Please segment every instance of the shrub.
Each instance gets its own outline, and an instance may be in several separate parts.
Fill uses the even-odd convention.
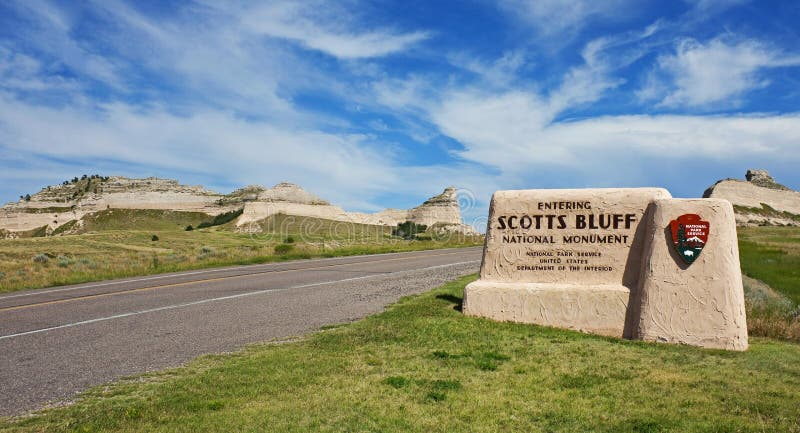
[[[282,255],[287,254],[293,250],[295,245],[283,243],[285,244],[280,244],[275,246],[274,248],[275,254]]]
[[[220,214],[214,217],[214,219],[210,222],[201,222],[198,226],[198,228],[203,228],[215,226],[225,224],[240,216],[243,212],[243,208],[236,210]]]
[[[4,272],[0,272],[0,279],[3,279],[5,277],[5,273]]]
[[[151,241],[158,241],[159,239],[159,237],[157,235],[153,234],[151,238]]]
[[[295,242],[294,238],[292,236],[288,236],[284,241],[285,244],[291,244]]]
[[[405,221],[392,230],[392,236],[402,237],[403,239],[410,240],[415,239],[418,234],[423,233],[427,230],[427,225],[422,225],[416,224],[411,221]]]
[[[192,225],[188,225],[187,227],[186,225],[185,231],[193,231],[194,229]]]
[[[207,254],[212,253],[215,251],[210,247],[206,246],[202,246],[204,247],[201,247],[200,252],[203,254]]]
[[[67,267],[73,263],[74,263],[74,260],[73,260],[68,257],[61,255],[57,258],[58,262],[58,266],[63,268]]]
[[[49,262],[49,258],[46,254],[42,253],[38,254],[33,257],[33,261],[37,263],[46,264]]]

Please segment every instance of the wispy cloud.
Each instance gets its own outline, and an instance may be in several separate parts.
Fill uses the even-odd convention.
[[[800,65],[800,57],[786,55],[755,40],[729,41],[724,38],[716,38],[704,44],[692,39],[681,40],[676,46],[675,53],[659,57],[658,67],[651,75],[645,87],[639,90],[639,97],[645,99],[660,99],[659,104],[669,107],[687,106],[694,107],[702,107],[714,104],[735,102],[737,98],[750,91],[768,86],[768,80],[760,75],[763,70],[769,68]]]
[[[467,52],[452,53],[447,57],[449,62],[455,66],[470,72],[474,74],[487,84],[500,88],[508,87],[518,83],[519,75],[520,70],[528,64],[524,51],[507,51],[498,58],[488,61],[479,59]]]
[[[120,76],[120,66],[113,61],[74,40],[71,35],[74,24],[74,19],[57,6],[43,0],[32,0],[11,3],[31,26],[21,29],[17,36],[22,38],[36,50],[52,58],[56,58],[72,69],[81,73],[89,79],[96,80],[119,90],[125,90],[125,81]]]
[[[670,116],[633,115],[605,116],[579,121],[551,122],[552,112],[548,103],[535,95],[515,92],[489,97],[479,91],[462,92],[448,95],[430,117],[443,133],[454,138],[466,147],[458,154],[468,160],[488,165],[510,175],[532,178],[538,170],[558,168],[576,178],[596,178],[598,168],[605,172],[610,167],[625,171],[621,166],[624,160],[635,166],[661,172],[667,160],[689,162],[700,159],[706,161],[756,160],[777,162],[788,158],[800,161],[796,146],[800,139],[800,115]]]
[[[608,0],[604,1],[582,0],[571,1],[551,0],[501,0],[499,4],[501,8],[516,18],[522,20],[532,27],[538,34],[549,37],[557,35],[560,39],[567,35],[573,35],[584,28],[590,21],[598,19],[611,20],[617,20],[624,19],[632,9],[627,7],[628,0]]]
[[[381,29],[375,30],[352,30],[352,24],[346,17],[351,16],[329,2],[274,2],[248,11],[243,16],[243,23],[253,32],[277,38],[282,38],[296,42],[309,49],[316,50],[338,58],[347,59],[357,59],[379,57],[403,51],[429,37],[426,31],[416,31],[404,33]]]
[[[0,88],[10,91],[33,92],[43,92],[74,91],[79,87],[76,81],[62,76],[47,73],[45,65],[38,59],[23,53],[15,52],[4,46],[0,45]]]

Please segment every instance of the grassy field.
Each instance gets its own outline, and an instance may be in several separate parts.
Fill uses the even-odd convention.
[[[291,341],[257,344],[235,353],[201,357],[184,367],[138,376],[92,389],[81,396],[75,404],[20,418],[0,419],[0,432],[140,432],[207,431],[356,432],[379,431],[475,432],[800,432],[800,345],[789,340],[798,319],[797,299],[800,228],[740,228],[742,266],[746,279],[748,323],[751,330],[750,349],[743,353],[699,349],[694,347],[626,341],[537,326],[495,322],[463,316],[459,311],[464,285],[476,277],[467,277],[420,296],[405,298],[384,312],[352,324],[328,327],[321,332]],[[329,237],[330,227],[309,231],[308,224],[325,224],[324,220],[304,222],[278,216],[275,225],[289,228],[280,236],[305,233],[304,246],[353,240],[352,234]],[[283,244],[284,239],[258,239],[216,227],[199,232],[203,239],[216,239],[223,251],[253,242]],[[171,249],[198,248],[192,239],[199,233],[164,230]],[[138,248],[160,248],[143,232],[121,243]],[[85,236],[88,248],[113,240],[102,236],[124,236],[117,231]],[[24,241],[73,241],[64,237]],[[159,251],[158,258],[172,253]]]
[[[766,336],[787,339],[800,342],[800,228],[790,227],[753,227],[738,229],[741,266],[744,274],[760,281],[745,280],[745,287],[748,327],[751,335]]]
[[[741,263],[745,273],[750,276],[763,281],[773,287],[780,287],[781,291],[795,303],[800,303],[800,228],[786,227],[752,227],[739,229]]]
[[[186,226],[196,227],[214,219],[200,213],[153,211],[110,210],[84,218],[82,227],[69,226],[63,231],[81,233],[70,235],[0,240],[0,293],[23,289],[44,287],[131,276],[239,264],[247,264],[303,258],[419,250],[463,246],[482,245],[482,238],[456,235],[426,240],[405,240],[392,236],[389,227],[334,222],[321,219],[276,215],[258,224],[259,233],[237,233],[231,223],[187,231]]]
[[[190,431],[195,432],[366,432],[370,431],[449,432],[800,432],[800,345],[763,338],[751,338],[751,348],[743,354],[682,346],[625,341],[536,326],[494,322],[462,316],[458,310],[463,288],[472,276],[416,297],[404,299],[383,313],[349,325],[331,328],[292,343],[255,345],[237,353],[202,357],[182,368],[137,377],[91,390],[72,406],[53,409],[41,415],[0,422],[0,432],[90,432],[95,431],[154,432]]]

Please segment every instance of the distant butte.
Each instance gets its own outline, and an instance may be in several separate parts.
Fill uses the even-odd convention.
[[[15,237],[15,233],[46,227],[45,231],[49,233],[71,221],[78,221],[86,215],[109,209],[152,209],[185,212],[200,212],[212,215],[243,209],[236,223],[237,230],[249,232],[260,230],[260,225],[254,223],[278,213],[290,215],[314,217],[354,223],[394,226],[406,221],[435,227],[439,230],[474,234],[472,227],[463,224],[455,188],[450,187],[416,207],[408,210],[390,209],[375,213],[348,212],[292,183],[282,182],[271,188],[255,185],[246,186],[227,194],[220,194],[198,186],[182,185],[176,180],[151,177],[140,179],[118,176],[104,177],[95,175],[77,178],[44,188],[37,193],[0,207],[0,231],[4,237]]]
[[[736,220],[738,226],[777,225],[800,226],[800,193],[778,183],[766,170],[751,169],[746,171],[745,180],[733,179],[720,180],[704,192],[703,198],[721,198],[730,201],[734,206],[736,213]]]

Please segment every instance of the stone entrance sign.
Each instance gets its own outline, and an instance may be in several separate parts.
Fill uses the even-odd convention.
[[[732,208],[725,200],[701,200],[689,201],[672,199],[668,191],[658,188],[634,188],[630,189],[590,189],[499,191],[494,194],[490,209],[480,279],[465,287],[464,314],[501,320],[555,326],[612,336],[676,342],[742,350],[747,347],[741,279]],[[696,262],[691,269],[674,247],[669,223],[684,214],[698,215],[711,222],[716,231],[709,236],[702,257],[692,257]],[[693,324],[676,331],[676,323],[687,320]],[[735,257],[719,255],[713,251],[735,251]],[[715,313],[723,300],[722,315]],[[718,210],[730,208],[730,216]]]

